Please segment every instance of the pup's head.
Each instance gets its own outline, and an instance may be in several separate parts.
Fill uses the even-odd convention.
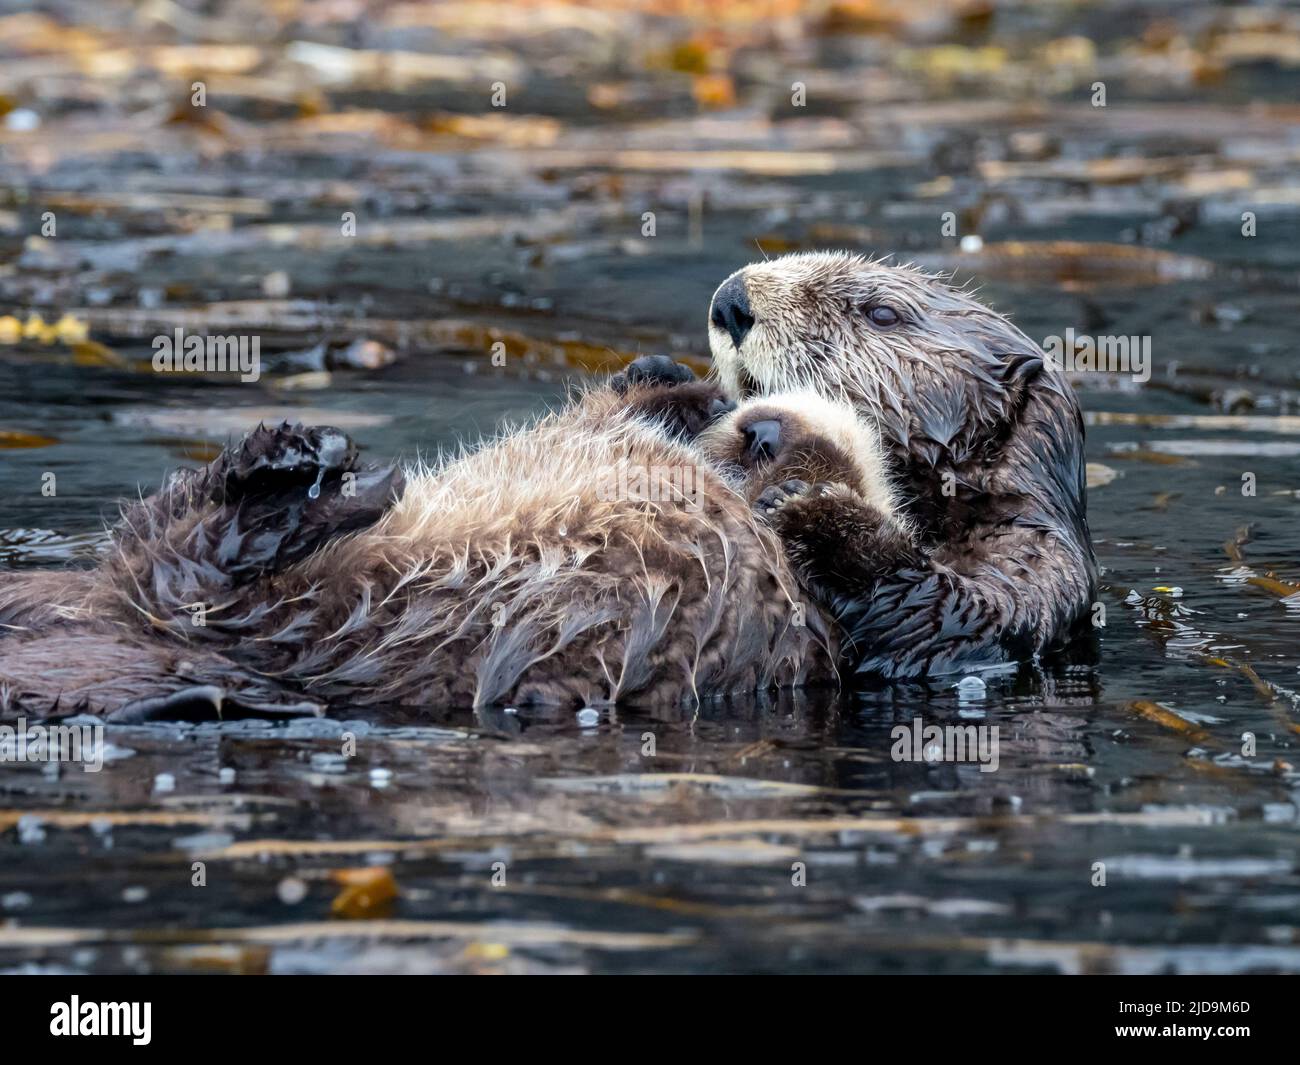
[[[1041,374],[1045,360],[1037,345],[1005,319],[963,292],[912,268],[891,266],[846,253],[811,253],[786,256],[748,266],[729,277],[713,296],[708,332],[716,370],[727,390],[738,400],[807,388],[829,397],[844,398],[875,422],[886,445],[908,466],[934,469],[981,459],[1008,436],[1030,387],[1065,388],[1057,374]]]
[[[732,483],[734,487],[752,501],[767,487],[790,479],[845,484],[886,514],[893,514],[897,508],[876,429],[870,421],[859,416],[852,406],[807,390],[777,394],[747,401],[717,420],[697,437],[696,446]]]

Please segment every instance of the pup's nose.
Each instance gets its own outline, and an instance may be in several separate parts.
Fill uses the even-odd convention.
[[[752,423],[744,428],[743,432],[745,445],[749,456],[755,461],[772,459],[775,455],[781,437],[781,423],[776,420],[763,420]]]
[[[745,289],[744,278],[740,275],[735,275],[723,284],[714,296],[711,311],[711,321],[716,327],[728,331],[737,350],[755,322]]]

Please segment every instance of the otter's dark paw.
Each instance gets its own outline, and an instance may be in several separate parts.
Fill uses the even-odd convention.
[[[754,502],[754,511],[779,536],[787,556],[799,573],[801,582],[815,596],[826,601],[837,596],[865,594],[881,576],[917,564],[921,557],[905,526],[866,501],[845,484],[833,482],[808,483],[801,480],[790,480],[766,488]]]
[[[260,426],[235,447],[224,452],[209,469],[213,501],[222,506],[203,523],[216,541],[216,564],[235,583],[281,569],[306,556],[331,537],[371,525],[400,497],[405,479],[397,466],[358,465],[356,445],[341,431],[331,427],[307,427],[285,423],[275,429]]]
[[[697,376],[689,367],[666,356],[654,355],[638,357],[622,372],[611,378],[611,386],[620,394],[624,394],[628,388],[634,385],[675,386],[695,381]]]
[[[306,427],[285,422],[274,428],[261,425],[246,436],[235,448],[226,450],[213,464],[214,502],[233,502],[243,498],[263,495],[299,485],[318,489],[328,475],[350,471],[356,463],[357,450],[350,438],[341,431],[329,426]]]
[[[669,432],[686,440],[692,440],[714,420],[733,409],[735,405],[726,399],[719,386],[710,382],[694,381],[674,387],[657,387],[639,391],[628,403],[627,410],[634,415],[650,418],[658,422]]]
[[[813,495],[820,495],[826,486],[820,485],[812,485],[800,479],[791,479],[782,483],[768,486],[754,501],[753,510],[759,516],[769,521],[777,517],[778,513],[795,501]]]

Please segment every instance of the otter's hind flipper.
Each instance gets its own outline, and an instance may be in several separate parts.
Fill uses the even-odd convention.
[[[159,720],[196,721],[323,716],[324,705],[222,656],[206,650],[173,647],[88,625],[14,637],[0,643],[0,720],[58,718],[86,712],[115,722],[134,723]]]
[[[405,479],[399,467],[360,465],[354,443],[338,429],[285,424],[271,429],[262,425],[203,469],[176,471],[157,494],[128,508],[114,536],[113,550],[105,571],[107,588],[117,592],[127,589],[135,609],[164,622],[182,610],[293,564],[336,536],[372,525],[401,497]]]
[[[212,464],[213,500],[222,507],[207,521],[222,528],[215,561],[236,583],[281,569],[303,558],[332,537],[372,525],[400,497],[405,481],[398,467],[359,467],[356,446],[344,433],[331,427],[306,427],[285,423],[277,428],[258,427],[235,448],[227,450]]]

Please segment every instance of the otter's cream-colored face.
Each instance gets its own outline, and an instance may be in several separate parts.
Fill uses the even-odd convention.
[[[898,510],[877,430],[872,422],[859,416],[852,404],[833,400],[809,390],[781,393],[745,402],[706,428],[696,440],[697,449],[714,464],[732,475],[739,491],[753,497],[768,485],[793,478],[817,482],[844,483],[887,515]]]
[[[1015,405],[1014,389],[1042,368],[1043,355],[1036,345],[1005,319],[966,294],[913,268],[890,266],[846,253],[803,253],[745,266],[725,281],[712,298],[708,331],[715,369],[727,391],[738,400],[792,390],[810,390],[833,399],[845,399],[876,424],[887,445],[899,452],[932,452],[913,456],[928,461],[964,459],[993,435]]]

